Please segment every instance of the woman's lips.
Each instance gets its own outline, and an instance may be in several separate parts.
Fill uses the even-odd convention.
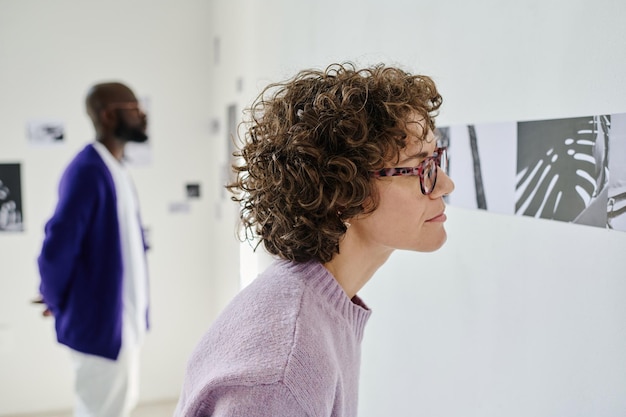
[[[447,216],[443,212],[438,215],[426,221],[429,222],[445,222],[447,218]]]

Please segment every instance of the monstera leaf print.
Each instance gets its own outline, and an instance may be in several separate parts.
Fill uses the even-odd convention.
[[[608,142],[610,123],[610,115],[526,122],[518,122],[518,156],[516,186],[516,214],[563,221],[572,221],[583,212],[606,185],[608,181]]]

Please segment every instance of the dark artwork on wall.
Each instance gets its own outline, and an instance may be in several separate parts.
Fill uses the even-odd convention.
[[[20,164],[16,163],[0,163],[0,232],[23,231],[22,199],[21,187]]]
[[[186,184],[186,193],[188,198],[200,198],[200,184],[196,183],[189,183],[191,184]]]

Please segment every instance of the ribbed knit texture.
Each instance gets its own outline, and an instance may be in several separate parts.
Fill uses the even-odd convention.
[[[310,416],[355,417],[357,413],[360,348],[364,327],[371,312],[357,296],[350,300],[334,278],[321,264],[314,262],[298,264],[285,261],[277,261],[237,295],[225,309],[202,339],[191,356],[175,416],[180,417],[218,416],[227,417]]]

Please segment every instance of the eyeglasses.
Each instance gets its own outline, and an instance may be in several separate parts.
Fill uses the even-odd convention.
[[[448,162],[447,147],[440,147],[435,150],[433,155],[426,158],[416,167],[385,168],[375,171],[370,171],[370,175],[374,178],[396,176],[419,176],[421,190],[424,195],[430,195],[433,191],[435,187],[437,178],[438,166],[446,173]]]

